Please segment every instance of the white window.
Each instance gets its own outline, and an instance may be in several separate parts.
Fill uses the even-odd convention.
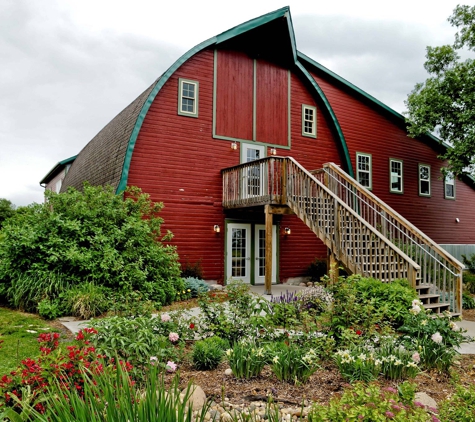
[[[455,199],[455,179],[453,173],[447,173],[444,180],[445,187],[444,192],[445,190],[445,198],[448,199]]]
[[[181,115],[193,117],[198,117],[198,96],[199,84],[197,81],[193,81],[179,78],[178,114]]]
[[[372,157],[370,154],[360,153],[356,153],[357,169],[357,181],[363,186],[369,189],[372,189]]]
[[[430,196],[431,194],[430,176],[431,170],[429,165],[419,164],[419,195],[424,196]]]
[[[390,159],[390,192],[395,193],[403,193],[403,162],[400,160]]]
[[[302,136],[312,137],[316,138],[316,107],[311,106],[307,105],[302,105]]]
[[[55,192],[58,193],[60,192],[62,185],[62,179],[61,179],[57,181],[55,185]]]

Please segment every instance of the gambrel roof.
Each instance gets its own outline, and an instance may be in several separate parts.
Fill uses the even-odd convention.
[[[252,57],[264,58],[292,69],[307,83],[315,98],[321,102],[332,126],[340,152],[343,167],[350,175],[354,174],[344,135],[330,104],[321,88],[308,71],[317,71],[343,85],[345,89],[371,102],[372,106],[395,119],[400,125],[405,125],[404,117],[366,93],[303,54],[297,51],[289,7],[284,7],[230,29],[197,45],[182,56],[160,77],[146,90],[97,134],[78,155],[65,178],[62,190],[70,186],[81,189],[83,182],[87,181],[93,185],[108,184],[120,192],[126,188],[131,160],[137,138],[146,115],[157,94],[174,72],[193,55],[209,47],[218,46],[225,48],[238,48]],[[441,148],[437,138],[429,136],[428,139],[434,148]]]

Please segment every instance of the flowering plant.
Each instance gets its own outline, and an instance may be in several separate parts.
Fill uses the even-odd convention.
[[[248,379],[259,375],[266,363],[267,356],[266,351],[263,347],[259,347],[256,343],[250,340],[242,340],[239,342],[234,344],[233,348],[229,349],[225,352],[228,362],[233,373],[236,378],[244,379]]]

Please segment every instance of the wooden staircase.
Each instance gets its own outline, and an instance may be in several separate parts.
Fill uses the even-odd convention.
[[[448,310],[456,314],[461,312],[461,279],[462,265],[416,228],[332,163],[326,164],[322,170],[309,172],[291,157],[269,157],[223,170],[223,208],[253,207],[262,205],[285,206],[298,216],[326,245],[335,259],[340,262],[351,272],[389,282],[404,278],[408,280],[418,292],[424,307],[438,314]]]

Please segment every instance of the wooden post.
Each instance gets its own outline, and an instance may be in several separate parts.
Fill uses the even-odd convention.
[[[270,205],[265,205],[264,209],[265,213],[265,285],[264,294],[268,295],[272,294],[271,290],[272,278],[272,256],[273,258],[272,249],[272,233],[273,217]]]
[[[282,161],[281,176],[282,177],[281,184],[282,188],[281,189],[281,193],[280,204],[286,204],[288,203],[287,198],[287,166],[288,160],[284,160]]]

